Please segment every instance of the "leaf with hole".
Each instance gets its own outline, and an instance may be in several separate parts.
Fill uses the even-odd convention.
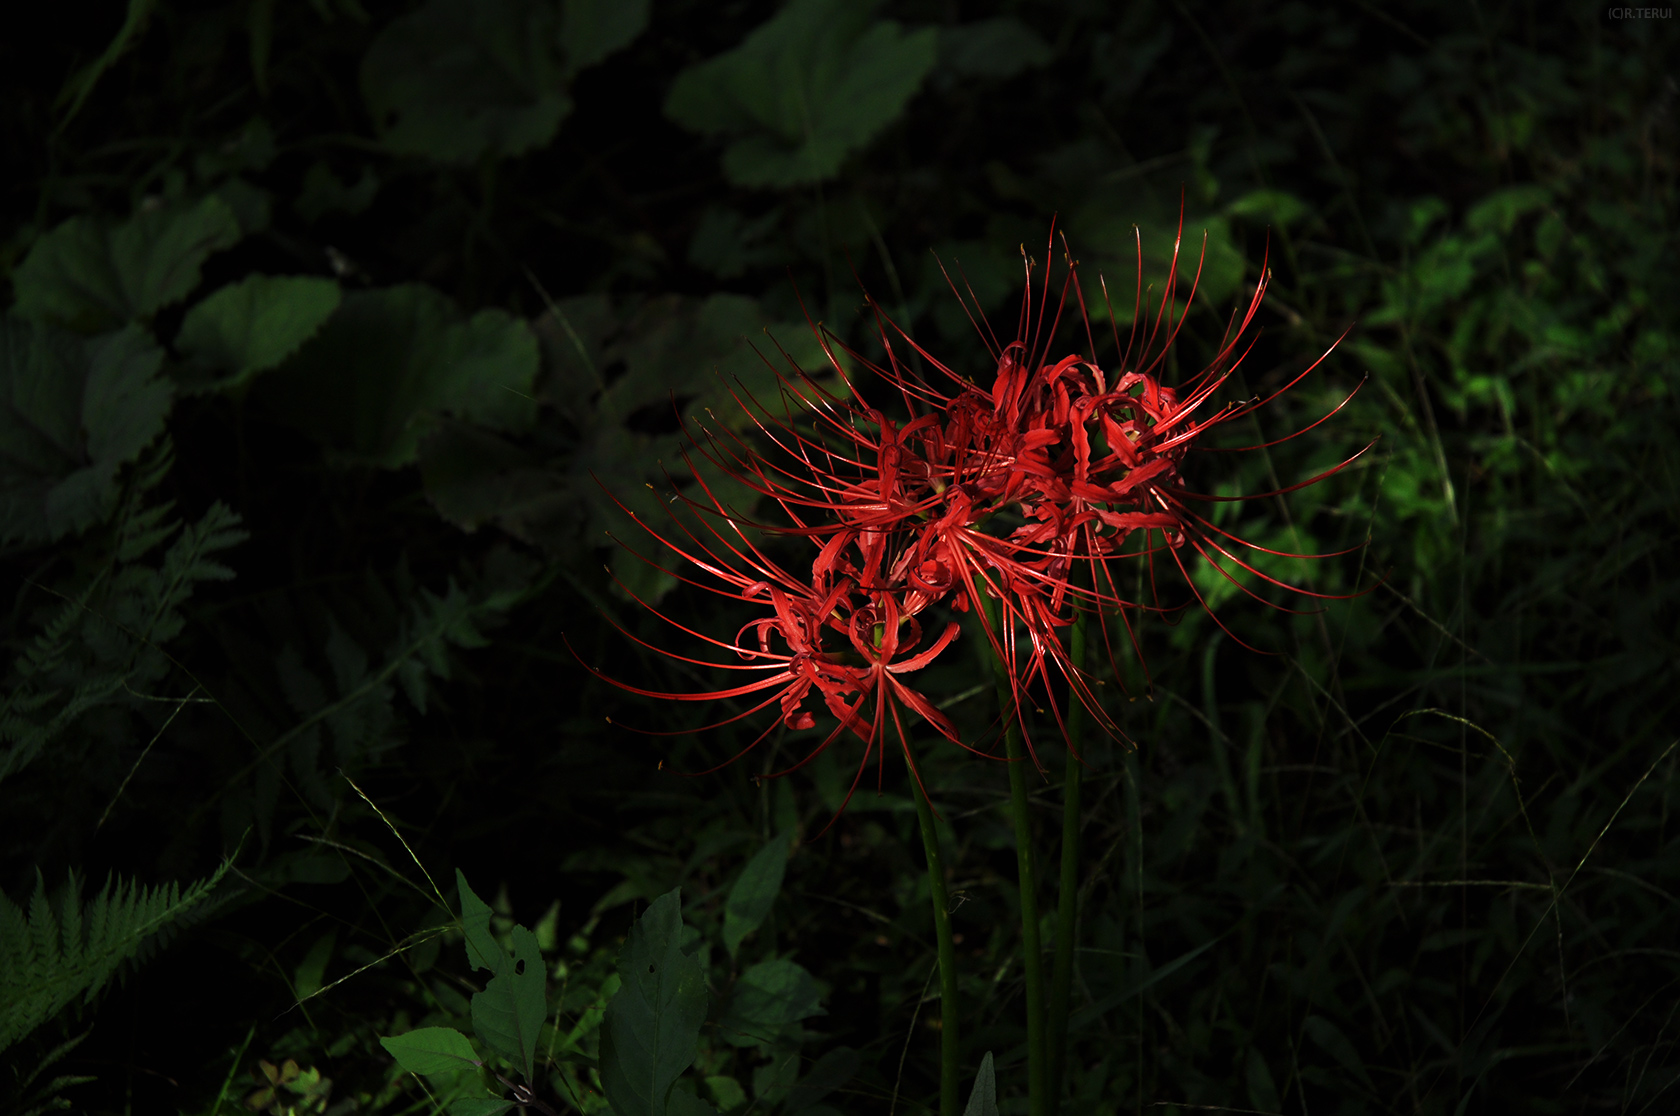
[[[618,1116],[667,1116],[672,1085],[694,1060],[700,1028],[705,1019],[707,1002],[704,974],[699,961],[682,953],[683,926],[679,891],[673,890],[654,901],[634,926],[617,962],[622,985],[607,1007],[602,1026],[598,1066],[606,1096]]]

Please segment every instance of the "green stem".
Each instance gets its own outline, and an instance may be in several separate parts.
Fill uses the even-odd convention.
[[[1006,662],[994,655],[993,662],[1000,713],[1003,719],[1011,790],[1011,814],[1017,853],[1019,898],[1023,937],[1023,956],[1027,1015],[1029,1116],[1047,1116],[1048,1081],[1046,1072],[1045,995],[1036,878],[1033,865],[1028,792],[1028,772],[1030,761],[1025,754],[1015,696],[1016,685]],[[999,603],[984,597],[989,622],[998,641],[1003,641]]]
[[[959,1044],[957,971],[948,897],[937,829],[931,805],[920,783],[913,779],[912,795],[915,801],[927,861],[930,893],[941,985],[941,1039],[940,1116],[957,1116],[959,1089]]]
[[[1067,1055],[1069,1015],[1075,946],[1079,876],[1082,762],[1076,753],[1083,739],[1086,708],[1070,687],[1065,723],[1068,746],[1065,772],[1060,880],[1054,961],[1050,998],[1050,1031],[1048,1116],[1058,1116]],[[1087,612],[1077,611],[1070,636],[1070,657],[1075,670],[1084,671],[1087,657]]]

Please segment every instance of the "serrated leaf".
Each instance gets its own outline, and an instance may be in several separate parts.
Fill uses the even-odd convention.
[[[813,976],[801,966],[789,960],[773,960],[754,965],[743,973],[732,990],[728,1007],[719,1025],[720,1036],[732,1045],[743,1046],[773,1042],[787,1025],[815,1015],[825,1014],[821,1004],[821,993]]]
[[[935,61],[938,35],[931,28],[907,33],[894,21],[870,21],[872,4],[849,0],[792,0],[776,16],[753,31],[738,48],[679,73],[664,105],[668,117],[701,134],[735,137],[722,156],[725,175],[737,185],[782,188],[832,179],[847,156],[862,147],[900,115]]]
[[[618,1116],[667,1116],[672,1085],[694,1060],[700,1028],[705,1019],[707,998],[703,971],[698,961],[681,952],[683,928],[679,890],[673,890],[654,901],[634,926],[617,962],[622,985],[609,1003],[602,1024],[599,1069],[606,1096]]]
[[[256,383],[256,396],[283,421],[327,444],[337,462],[396,468],[415,462],[422,437],[447,415],[498,431],[524,430],[535,420],[535,407],[530,397],[538,366],[536,339],[526,324],[499,310],[485,310],[466,320],[447,297],[424,284],[407,284],[387,289],[346,294],[339,309],[300,350]]]
[[[453,1028],[439,1027],[425,1027],[395,1037],[381,1037],[379,1041],[405,1071],[422,1075],[450,1073],[482,1064],[467,1037]]]
[[[791,834],[783,834],[769,841],[748,863],[730,890],[726,902],[722,940],[731,958],[735,957],[743,939],[758,928],[769,914],[783,881],[791,842]]]
[[[0,443],[8,448],[0,458],[0,541],[52,541],[100,522],[115,508],[118,473],[161,433],[172,402],[170,385],[157,376],[164,355],[140,328],[132,327],[85,341],[43,323],[30,323],[8,316],[0,320]]]
[[[573,73],[597,64],[628,45],[646,29],[649,15],[650,0],[563,0],[560,32],[567,63]]]
[[[566,69],[560,54],[559,15],[552,0],[430,0],[415,11],[394,20],[376,37],[360,68],[362,93],[385,146],[397,153],[424,156],[444,163],[471,163],[485,156],[505,157],[546,145],[573,104],[565,89]]]
[[[471,1008],[474,1027],[480,1038],[522,1068],[527,1082],[534,1082],[534,1057],[538,1036],[547,1014],[546,991],[546,970],[535,935],[524,926],[516,925],[512,929],[513,956],[486,985],[485,989],[472,997]]]
[[[199,284],[202,264],[212,253],[233,246],[243,235],[235,213],[221,198],[210,196],[193,203],[177,203],[142,209],[127,221],[117,225],[92,217],[73,217],[41,237],[11,276],[17,298],[15,311],[23,317],[51,321],[88,334],[113,329],[151,314],[186,297]]]
[[[981,1063],[964,1112],[964,1116],[998,1116],[997,1094],[996,1089],[993,1054],[989,1050],[984,1056]]]
[[[190,364],[178,378],[196,390],[228,390],[248,382],[256,374],[276,367],[319,330],[340,305],[341,293],[336,282],[329,279],[299,276],[280,277],[252,275],[220,289],[188,311],[174,345]]]

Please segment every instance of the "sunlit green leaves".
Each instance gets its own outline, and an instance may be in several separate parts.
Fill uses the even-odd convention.
[[[211,254],[237,243],[243,233],[235,213],[224,200],[211,195],[198,201],[145,205],[129,220],[115,224],[96,217],[78,216],[56,227],[39,239],[13,274],[17,314],[47,320],[88,333],[116,328],[131,320],[146,319],[160,309],[186,297],[199,284],[202,264]]]
[[[339,306],[342,297],[336,282],[314,277],[278,277],[252,275],[220,289],[188,311],[174,346],[189,362],[178,378],[188,388],[228,390],[242,385],[257,374],[275,367],[311,337]]]
[[[379,1042],[407,1072],[424,1075],[450,1073],[478,1066],[481,1062],[467,1037],[452,1028],[426,1026],[396,1037],[382,1037]]]
[[[603,59],[632,40],[647,23],[647,1],[615,4],[594,0],[571,0],[561,8],[551,0],[430,0],[422,7],[393,21],[381,33],[362,62],[361,79],[364,97],[385,145],[394,152],[459,164],[518,154],[547,144],[573,105],[567,89],[576,72]]]
[[[0,541],[46,542],[86,528],[106,517],[116,504],[118,473],[161,433],[173,399],[169,385],[158,376],[164,355],[137,326],[85,341],[49,325],[0,317],[0,443],[7,447],[0,455]]]
[[[935,61],[938,35],[931,29],[907,32],[894,21],[871,21],[871,4],[844,0],[793,0],[772,19],[752,32],[739,47],[682,72],[673,84],[664,109],[673,120],[696,132],[730,138],[722,160],[725,175],[738,186],[783,188],[832,178],[848,155],[862,148],[900,115]]]
[[[630,938],[619,955],[618,972],[624,982],[608,1006],[603,1020],[599,1061],[602,1084],[617,1116],[662,1116],[694,1107],[685,1100],[670,1105],[673,1084],[693,1061],[707,1002],[704,973],[699,962],[681,951],[683,928],[679,891],[673,890],[652,903],[631,930]]]
[[[498,310],[485,310],[466,320],[446,297],[421,283],[347,295],[337,313],[290,360],[258,381],[257,396],[281,419],[327,444],[338,462],[395,468],[415,461],[421,437],[444,416],[458,417],[491,429],[509,431],[527,428],[536,414],[529,395],[537,369],[536,338],[523,323]]]

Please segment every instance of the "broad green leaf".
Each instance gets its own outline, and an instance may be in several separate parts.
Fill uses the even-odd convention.
[[[1257,189],[1241,196],[1230,203],[1226,208],[1226,213],[1231,216],[1263,220],[1279,226],[1288,226],[1311,214],[1311,207],[1295,195],[1286,191],[1271,189]]]
[[[984,78],[1005,79],[1027,70],[1044,66],[1054,57],[1051,48],[1034,30],[1013,17],[1000,17],[939,29],[939,57],[941,65],[960,75]]]
[[[783,834],[769,841],[748,863],[730,890],[726,903],[722,940],[731,958],[735,958],[742,940],[758,928],[768,915],[782,884],[791,843],[791,834]]]
[[[231,207],[215,195],[192,203],[171,203],[143,209],[117,226],[93,217],[73,217],[41,237],[12,275],[18,315],[47,320],[89,333],[113,329],[133,320],[149,318],[153,313],[186,297],[199,284],[202,264],[213,253],[231,246],[241,238],[241,227]]]
[[[189,367],[180,378],[192,388],[229,390],[280,364],[315,333],[339,306],[341,295],[337,283],[326,278],[252,275],[218,290],[188,311],[174,345],[188,360]]]
[[[694,1095],[674,1089],[669,1096],[666,1111],[667,1116],[717,1116],[717,1110],[706,1101]]]
[[[618,1116],[667,1116],[672,1085],[694,1060],[700,1027],[705,1018],[707,1001],[704,974],[698,961],[680,951],[683,928],[679,890],[673,890],[653,902],[634,926],[617,962],[623,984],[608,1005],[602,1026],[598,1068],[606,1095]]]
[[[294,995],[299,1002],[319,992],[323,985],[326,968],[331,959],[336,942],[336,931],[330,931],[315,941],[295,970],[294,985]]]
[[[116,506],[118,473],[161,433],[173,399],[168,383],[157,376],[164,355],[138,326],[84,341],[45,323],[30,323],[8,315],[0,320],[0,444],[7,448],[0,455],[0,541],[46,542],[83,530],[102,520]]]
[[[597,64],[628,45],[646,29],[651,0],[563,0],[560,34],[568,66],[573,73]]]
[[[535,936],[527,927],[516,925],[512,931],[513,955],[511,964],[505,962],[483,990],[472,997],[471,1008],[475,1030],[482,1040],[504,1054],[522,1069],[528,1082],[534,1082],[534,1058],[538,1034],[547,1015],[546,990],[546,971]]]
[[[488,1097],[484,1098],[458,1098],[449,1102],[448,1107],[449,1116],[499,1116],[516,1106],[514,1101]]]
[[[821,993],[812,975],[796,963],[786,960],[772,960],[755,965],[744,972],[733,987],[728,1007],[719,1025],[720,1036],[733,1045],[742,1046],[773,1042],[787,1025],[815,1015],[825,1014],[821,1004]]]
[[[842,1046],[825,1053],[794,1086],[789,1093],[783,1109],[791,1116],[810,1110],[835,1090],[847,1083],[858,1072],[860,1060],[855,1050]]]
[[[292,357],[257,382],[257,397],[282,420],[326,443],[338,462],[396,468],[416,461],[420,439],[446,415],[496,430],[525,430],[536,417],[530,394],[537,370],[536,338],[524,323],[499,310],[484,310],[466,321],[447,297],[420,283],[345,295],[340,309]]]
[[[508,956],[490,931],[491,909],[472,891],[460,869],[457,869],[457,887],[462,910],[461,919],[469,962],[474,970],[487,969],[494,973],[501,973],[508,965]]]
[[[848,155],[860,149],[900,115],[935,61],[938,35],[932,28],[907,33],[894,21],[871,21],[872,4],[858,0],[792,0],[773,18],[753,31],[738,48],[679,73],[664,105],[667,116],[695,132],[732,138],[721,160],[726,177],[741,186],[784,188],[833,178]]]
[[[998,1110],[993,1054],[989,1050],[984,1056],[981,1063],[964,1112],[964,1116],[998,1116]]]
[[[407,1072],[423,1075],[445,1074],[482,1065],[466,1036],[449,1027],[425,1027],[397,1036],[380,1038],[380,1043]]]
[[[565,89],[566,71],[560,52],[559,14],[552,0],[431,0],[388,24],[370,47],[361,65],[361,89],[383,143],[392,151],[452,163],[472,163],[485,156],[506,157],[546,145],[574,106]]]

